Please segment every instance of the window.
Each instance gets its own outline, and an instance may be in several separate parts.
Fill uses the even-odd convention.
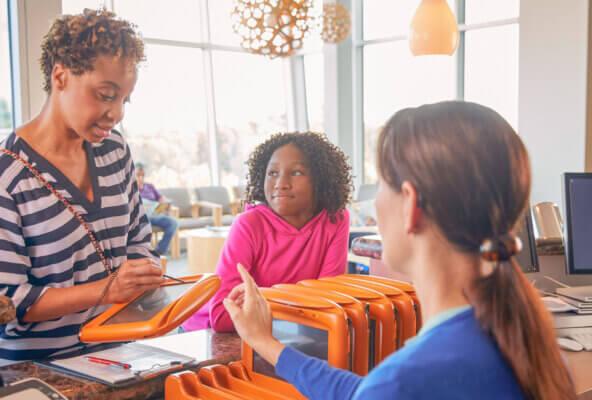
[[[12,94],[11,77],[9,39],[8,12],[6,1],[0,1],[0,140],[10,133],[13,127],[12,108]]]
[[[218,148],[220,159],[220,174],[222,184],[230,186],[244,183],[246,172],[245,162],[253,148],[274,133],[286,131],[287,127],[284,81],[282,60],[272,60],[251,54],[220,51],[213,54],[215,96],[218,136]]]
[[[204,186],[210,184],[209,148],[206,127],[205,102],[202,67],[203,63],[201,50],[169,46],[146,44],[147,62],[140,67],[138,81],[130,102],[126,107],[126,114],[122,124],[124,133],[133,152],[134,160],[143,162],[147,168],[147,175],[157,187],[187,187]]]
[[[517,126],[518,79],[518,28],[519,0],[503,0],[492,2],[488,0],[448,0],[449,5],[455,14],[464,15],[464,21],[459,21],[462,45],[453,56],[429,56],[413,57],[409,51],[407,37],[410,23],[420,0],[400,2],[373,0],[363,0],[361,18],[363,39],[354,46],[361,46],[363,50],[354,62],[361,65],[363,84],[363,110],[364,134],[363,165],[365,182],[376,182],[375,161],[375,150],[378,133],[389,117],[402,108],[457,98],[478,102],[496,110],[515,127]]]
[[[464,87],[464,98],[469,101],[473,101],[491,107],[502,115],[516,130],[518,122],[518,63],[519,29],[518,24],[511,24],[488,28],[466,31]]]
[[[114,10],[119,16],[136,24],[143,37],[148,38],[194,42],[201,41],[199,2],[195,0],[176,0],[170,3],[163,3],[162,0],[114,0]],[[163,14],[166,14],[166,18],[163,18]]]
[[[419,2],[410,0],[404,1],[362,0],[363,6],[363,36],[364,40],[370,40],[390,37],[403,35],[407,35],[410,23]]]
[[[246,168],[245,163],[253,148],[273,133],[287,130],[287,119],[286,89],[293,84],[305,85],[303,81],[294,84],[286,73],[284,60],[270,60],[264,57],[249,54],[241,48],[239,38],[233,31],[231,15],[234,0],[179,0],[163,6],[159,0],[63,0],[63,12],[78,13],[84,8],[112,7],[116,14],[136,24],[145,41],[147,61],[140,67],[138,81],[121,126],[136,160],[147,164],[147,179],[161,187],[193,187],[213,184],[238,185],[245,183]],[[311,85],[319,85],[323,65],[320,59],[320,72],[310,73]],[[322,106],[322,87],[315,88],[313,104]],[[322,111],[315,111],[315,122],[322,125]],[[216,146],[211,145],[210,138],[215,138]]]
[[[322,53],[313,53],[305,56],[304,57],[306,92],[307,110],[309,125],[309,130],[317,132],[324,132],[324,61]]]
[[[80,13],[86,8],[93,9],[108,8],[109,0],[62,0],[62,12],[65,14],[75,14]]]
[[[388,43],[369,46],[364,49],[364,114],[365,142],[364,167],[366,180],[372,182],[376,181],[376,177],[374,155],[379,132],[386,121],[395,111],[408,107],[418,106],[422,104],[454,99],[456,94],[455,75],[455,59],[448,57],[413,57],[409,50],[407,41],[397,41]]]
[[[481,23],[499,20],[516,18],[519,16],[520,0],[498,0],[494,1],[488,0],[465,0],[466,4],[465,11],[465,22],[469,24]]]
[[[240,46],[240,37],[234,33],[232,26],[233,22],[231,16],[234,4],[234,0],[208,0],[208,10],[210,19],[213,23],[210,24],[210,32],[212,44],[220,45],[232,46],[236,47]]]

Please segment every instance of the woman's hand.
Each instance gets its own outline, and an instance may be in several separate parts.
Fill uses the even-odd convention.
[[[227,310],[237,332],[243,340],[247,343],[268,362],[275,366],[284,345],[277,341],[272,335],[272,317],[270,307],[260,292],[253,279],[240,263],[237,268],[242,279],[243,283],[235,287],[224,300],[224,305]]]
[[[163,272],[158,263],[151,259],[145,258],[146,259],[130,260],[126,261],[120,266],[103,302],[105,304],[123,303],[129,301],[138,295],[148,290],[158,288],[164,281]]]

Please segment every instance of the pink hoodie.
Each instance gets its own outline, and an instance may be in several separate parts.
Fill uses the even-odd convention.
[[[288,223],[276,214],[267,205],[258,205],[248,209],[237,217],[232,226],[217,266],[216,273],[222,280],[221,287],[208,304],[184,323],[183,328],[188,331],[212,327],[215,331],[222,332],[234,331],[233,324],[223,305],[223,300],[234,287],[242,282],[236,267],[237,263],[241,263],[253,277],[258,286],[267,287],[280,283],[293,283],[303,280],[343,274],[347,263],[349,227],[349,213],[345,210],[336,214],[336,223],[331,223],[325,209],[299,230]]]

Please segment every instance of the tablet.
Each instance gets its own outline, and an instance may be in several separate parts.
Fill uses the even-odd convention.
[[[81,342],[111,342],[126,341],[157,337],[167,333],[176,328],[197,311],[214,295],[220,285],[220,279],[214,274],[204,274],[181,278],[185,283],[170,281],[165,282],[161,287],[144,293],[127,303],[114,305],[81,328],[80,337]]]

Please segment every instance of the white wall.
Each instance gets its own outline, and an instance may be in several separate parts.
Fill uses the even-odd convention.
[[[530,153],[533,173],[532,204],[542,201],[553,201],[561,205],[561,173],[566,172],[583,172],[585,164],[587,55],[588,0],[521,0],[520,15],[519,131]]]

